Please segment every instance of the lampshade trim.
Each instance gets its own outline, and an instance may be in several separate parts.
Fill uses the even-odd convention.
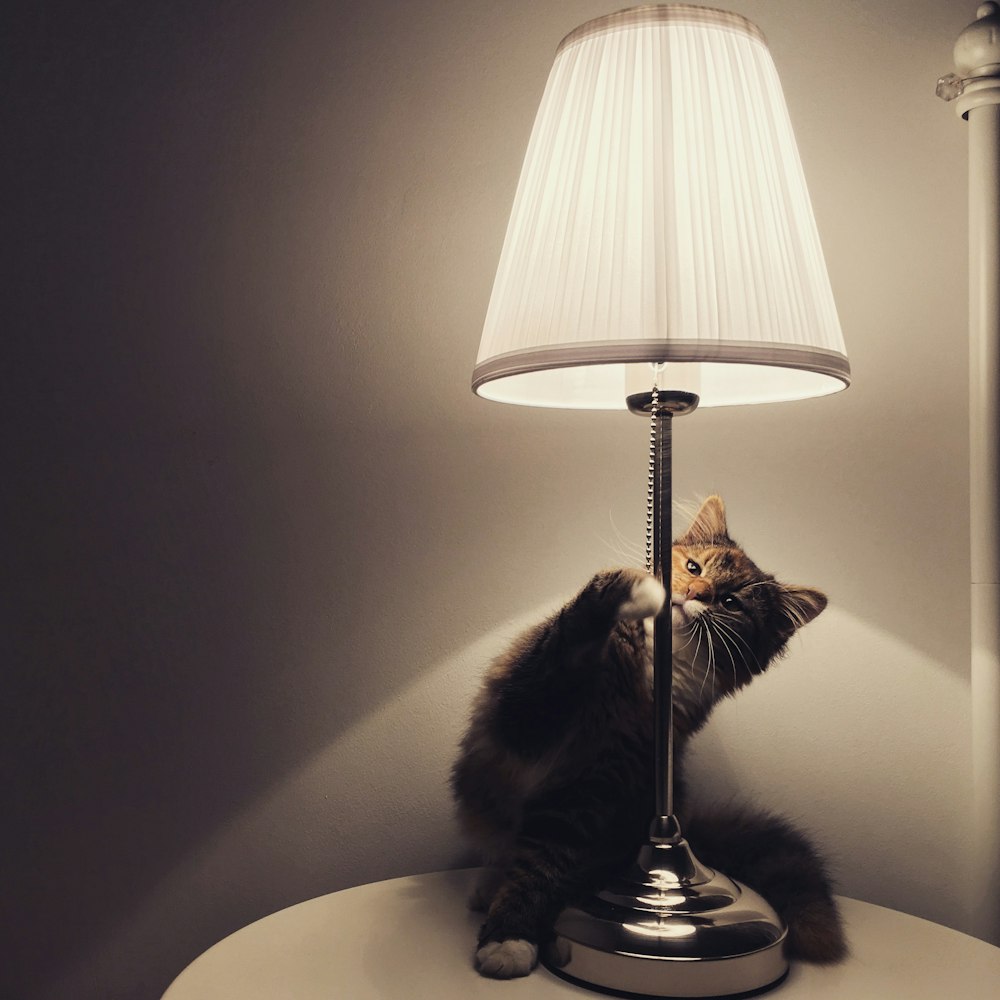
[[[650,4],[629,8],[593,19],[579,26],[564,37],[557,48],[557,55],[566,48],[586,38],[611,31],[651,24],[691,25],[696,24],[735,30],[766,45],[765,36],[758,26],[741,15],[719,9],[689,4],[672,3],[668,4]]]
[[[644,340],[592,342],[519,349],[491,357],[475,366],[472,382],[473,391],[488,382],[536,371],[591,365],[674,362],[760,365],[810,371],[840,379],[846,388],[851,382],[850,364],[846,356],[839,352],[814,346],[802,347],[780,343],[722,340],[712,341],[679,339],[667,341]]]

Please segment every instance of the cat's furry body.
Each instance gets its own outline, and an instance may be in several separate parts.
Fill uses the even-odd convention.
[[[485,911],[476,963],[482,974],[498,977],[524,975],[534,966],[560,909],[575,898],[594,889],[630,862],[647,835],[654,808],[652,759],[653,710],[647,631],[667,596],[658,582],[637,569],[600,573],[561,611],[526,633],[488,671],[453,770],[452,785],[463,829],[481,848],[490,867],[470,904]],[[675,808],[686,836],[701,861],[761,891],[789,924],[788,955],[828,963],[844,957],[846,946],[823,862],[806,837],[783,819],[749,809],[699,810],[689,806],[682,773],[687,740],[704,724],[717,701],[744,686],[783,652],[789,637],[824,608],[826,597],[812,589],[784,586],[758,569],[728,535],[722,501],[714,496],[705,502],[690,529],[674,544],[671,604],[674,640]]]

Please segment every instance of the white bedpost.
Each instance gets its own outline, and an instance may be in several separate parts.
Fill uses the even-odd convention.
[[[956,72],[938,82],[938,95],[955,102],[957,113],[969,123],[970,359],[971,667],[974,867],[972,874],[971,931],[1000,945],[1000,4],[990,1],[979,6],[976,20],[961,33],[955,47]]]

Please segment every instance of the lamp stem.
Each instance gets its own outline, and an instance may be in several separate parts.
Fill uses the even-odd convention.
[[[669,594],[671,589],[672,547],[672,418],[692,412],[698,405],[699,397],[692,393],[676,390],[664,390],[654,387],[652,392],[627,396],[627,407],[635,414],[649,414],[651,422],[651,494],[647,532],[652,534],[651,564],[647,567],[659,580]],[[681,839],[679,825],[673,814],[673,662],[671,603],[669,599],[654,620],[652,645],[654,720],[655,813],[650,830],[650,839],[653,844],[677,844]]]
[[[663,821],[673,817],[673,674],[671,608],[672,541],[672,413],[669,409],[657,407],[653,415],[656,427],[654,462],[653,563],[655,574],[666,590],[668,595],[664,607],[654,620],[652,659],[653,663],[656,790],[654,834],[659,830],[661,836],[665,832]]]

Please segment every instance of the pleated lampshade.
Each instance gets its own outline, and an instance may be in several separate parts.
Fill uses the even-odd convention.
[[[665,363],[659,385],[696,392],[704,406],[797,399],[830,393],[849,385],[850,369],[804,177],[776,70],[760,29],[739,15],[685,4],[639,6],[588,22],[567,35],[557,50],[529,142],[498,267],[473,378],[479,396],[506,402],[546,406],[624,409],[627,394],[651,388],[651,364]]]

